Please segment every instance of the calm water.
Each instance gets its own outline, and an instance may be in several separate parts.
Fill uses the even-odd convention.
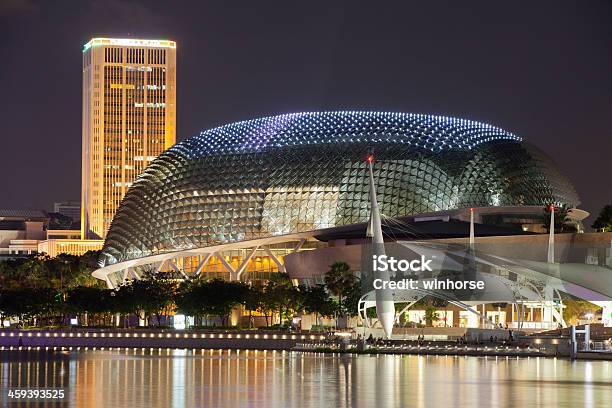
[[[378,407],[517,406],[612,407],[612,362],[593,362],[538,358],[492,358],[428,356],[346,356],[281,352],[198,350],[163,350],[157,351],[108,351],[40,352],[26,351],[0,352],[0,387],[5,395],[7,388],[28,384],[43,387],[60,387],[66,390],[67,401],[46,406],[113,407],[302,407],[345,407],[349,406]]]

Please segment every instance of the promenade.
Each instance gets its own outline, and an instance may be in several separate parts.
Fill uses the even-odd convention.
[[[0,330],[0,350],[38,350],[141,349],[227,349],[278,350],[306,352],[355,353],[368,354],[409,354],[475,356],[540,357],[569,357],[570,342],[568,337],[546,336],[520,336],[514,342],[502,341],[387,340],[377,340],[372,344],[368,344],[361,339],[343,336],[336,336],[331,333],[299,332],[286,332],[269,330],[192,330],[153,329],[72,328],[74,329],[10,329]],[[578,358],[612,360],[612,350],[607,341],[594,343],[601,346],[590,352],[579,352]]]
[[[299,342],[324,340],[325,335],[310,333],[293,333],[259,330],[224,331],[220,330],[200,331],[182,331],[158,329],[140,329],[136,330],[120,329],[80,329],[50,330],[20,330],[16,329],[6,330],[0,330],[0,349],[51,347],[66,348],[150,348],[235,349],[281,350],[288,350],[292,348]]]

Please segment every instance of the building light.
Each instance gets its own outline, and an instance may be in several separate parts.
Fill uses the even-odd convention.
[[[141,47],[164,48],[176,48],[176,44],[174,41],[164,40],[154,40],[132,39],[125,39],[103,38],[94,38],[84,45],[83,52],[87,51],[89,48],[102,45],[107,46],[118,46],[122,47],[126,46],[131,47]]]
[[[173,316],[173,327],[178,330],[184,330],[186,327],[186,319],[185,315],[181,314],[177,314]]]

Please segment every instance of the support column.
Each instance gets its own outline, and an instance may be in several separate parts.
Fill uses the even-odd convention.
[[[265,252],[273,261],[277,266],[279,270],[279,272],[286,272],[285,266],[280,261],[272,252],[269,247],[265,247],[263,248]]]
[[[474,250],[475,239],[474,218],[474,208],[470,208],[470,225],[469,240],[469,244],[471,252],[475,251]]]
[[[182,275],[187,280],[189,280],[189,276],[180,268],[178,266],[173,260],[168,260],[167,262],[174,270]]]
[[[200,260],[194,272],[194,276],[197,277],[200,275],[206,264],[209,261],[210,257],[214,254],[210,253],[207,253],[209,254],[205,254],[204,258]]]
[[[304,239],[303,237],[298,243],[292,250],[291,253],[298,252],[306,241],[305,237]]]
[[[549,208],[550,208],[550,220],[549,235],[548,248],[548,252],[547,263],[555,263],[554,242],[555,238],[554,215],[555,207],[552,203]]]
[[[215,252],[214,255],[219,259],[226,270],[229,271],[230,275],[230,281],[237,280],[237,274],[230,264],[226,261],[221,252]]]
[[[255,246],[251,251],[235,271],[237,280],[241,280],[240,279],[247,266],[249,262],[255,254],[259,247]]]

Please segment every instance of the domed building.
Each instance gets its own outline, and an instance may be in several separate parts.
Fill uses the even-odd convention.
[[[135,267],[150,264],[159,269],[171,267],[185,273],[205,273],[209,269],[238,278],[245,272],[284,270],[282,257],[298,249],[326,246],[326,238],[347,230],[347,237],[358,238],[369,217],[368,176],[365,159],[370,152],[375,158],[374,171],[381,214],[389,219],[409,218],[409,222],[464,220],[467,209],[478,208],[480,224],[522,232],[541,224],[542,208],[550,204],[577,207],[579,199],[572,185],[545,154],[513,133],[484,123],[442,116],[402,113],[344,111],[288,114],[234,123],[204,131],[168,149],[149,165],[130,188],[115,216],[108,232],[100,260],[101,269],[94,274],[112,285],[123,278],[138,276]],[[435,229],[426,233],[436,237]]]

